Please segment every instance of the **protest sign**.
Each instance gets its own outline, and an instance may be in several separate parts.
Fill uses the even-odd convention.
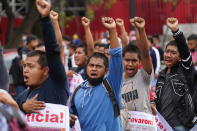
[[[78,118],[75,122],[75,125],[69,130],[72,131],[81,131],[81,129],[80,124]]]
[[[37,113],[27,114],[26,117],[27,122],[31,127],[37,131],[42,129],[42,131],[44,130],[57,131],[69,131],[69,111],[67,106],[66,106],[55,104],[46,103],[46,105],[45,109],[39,111],[39,113]]]
[[[128,121],[127,129],[130,131],[156,131],[157,129],[156,121],[155,120],[155,116],[153,116],[153,115],[142,112],[132,111],[128,111],[128,117],[129,123]]]
[[[69,96],[72,96],[73,93],[76,88],[84,81],[81,75],[79,74],[73,74],[73,77],[69,77],[68,80],[69,85],[68,83],[69,90]]]
[[[157,112],[157,114],[158,115],[154,116],[153,115],[142,112],[132,111],[128,111],[128,121],[127,128],[125,128],[129,131],[172,131],[172,128],[170,126],[162,116]]]
[[[173,131],[169,124],[167,122],[161,115],[159,112],[157,112],[155,120],[156,120],[157,126],[157,131]]]
[[[197,124],[191,129],[189,130],[191,131],[197,131]]]

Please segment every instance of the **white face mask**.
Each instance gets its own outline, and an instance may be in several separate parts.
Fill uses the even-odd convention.
[[[27,37],[28,36],[22,36],[22,41],[26,41]]]

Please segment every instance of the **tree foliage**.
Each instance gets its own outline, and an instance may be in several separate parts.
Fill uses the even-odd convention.
[[[8,28],[6,36],[7,36],[6,41],[6,48],[10,48],[17,47],[21,40],[21,35],[24,33],[31,33],[33,27],[38,27],[40,26],[35,26],[35,24],[39,24],[38,22],[39,18],[39,14],[37,11],[35,4],[35,0],[28,0],[28,10],[24,17],[22,24],[19,27],[15,28],[14,27],[14,21],[15,17],[14,13],[13,13],[8,0],[0,0],[0,1],[3,5],[5,9],[6,15],[8,19]],[[76,12],[73,12],[74,15],[73,16],[69,16],[66,14],[65,7],[66,3],[67,5],[67,0],[51,0],[52,6],[53,4],[53,9],[59,13],[60,26],[63,27],[65,27],[66,22],[67,22],[71,21],[74,17],[78,15]],[[109,8],[117,1],[115,0],[86,0],[86,10],[85,14],[88,18],[93,19],[94,19],[94,8],[99,6],[103,6],[103,7],[108,9]]]
[[[39,19],[39,14],[36,8],[35,4],[35,0],[28,0],[28,10],[25,15],[21,24],[16,28],[14,28],[14,19],[16,18],[14,14],[14,13],[11,8],[8,0],[0,0],[0,1],[3,5],[4,9],[5,7],[5,11],[8,21],[8,27],[6,37],[7,35],[6,42],[6,48],[13,48],[19,46],[19,45],[21,41],[21,37],[23,33],[31,33],[33,27],[38,27],[34,25],[39,23],[37,23]],[[54,1],[56,0],[52,0],[52,4],[58,3]]]
[[[102,5],[105,9],[107,9],[111,8],[111,6],[118,0],[88,0],[88,5],[86,9],[86,17],[91,18],[89,19],[94,19],[95,15],[94,12],[94,8]]]
[[[165,3],[168,3],[172,5],[173,6],[172,11],[175,11],[176,8],[181,1],[182,0],[161,0]]]
[[[104,0],[88,0],[88,4],[97,6],[103,4],[104,2]]]

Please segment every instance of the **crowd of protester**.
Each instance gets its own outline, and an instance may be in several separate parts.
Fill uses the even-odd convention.
[[[196,97],[197,93],[197,70],[195,69],[197,65],[197,34],[192,34],[186,39],[179,27],[178,19],[172,17],[166,19],[166,24],[171,31],[174,39],[168,42],[164,49],[162,48],[159,35],[146,36],[145,25],[145,19],[139,17],[135,17],[125,21],[119,18],[103,17],[101,21],[106,32],[100,40],[94,40],[90,27],[91,21],[85,17],[81,17],[81,25],[84,29],[85,42],[84,42],[76,35],[72,38],[66,36],[62,36],[59,26],[58,19],[58,13],[52,10],[50,3],[44,0],[36,0],[37,9],[40,14],[41,28],[43,36],[42,40],[33,35],[28,35],[23,38],[24,45],[17,49],[18,56],[13,59],[11,67],[7,72],[3,59],[3,47],[0,48],[0,130],[8,130],[9,126],[5,124],[7,119],[3,116],[2,109],[12,113],[16,111],[22,115],[29,113],[36,113],[46,107],[45,103],[49,103],[65,105],[69,106],[70,118],[70,127],[74,125],[76,119],[78,118],[82,131],[116,131],[127,130],[126,125],[128,121],[127,111],[134,111],[143,112],[154,115],[158,112],[162,115],[174,131],[187,131],[196,125],[197,117],[197,101]],[[71,93],[69,79],[77,75],[83,80]],[[128,34],[124,26],[124,22],[129,22],[133,26],[135,30]],[[120,29],[119,34],[116,30],[116,27]],[[161,68],[162,63],[166,68]]]

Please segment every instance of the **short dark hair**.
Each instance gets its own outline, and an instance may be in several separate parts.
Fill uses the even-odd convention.
[[[40,43],[39,42],[37,46],[36,44],[36,48],[40,47],[45,46],[45,44],[41,42]]]
[[[158,38],[156,39],[160,40],[160,38],[158,34],[154,34],[153,33],[152,38]]]
[[[189,41],[190,40],[197,40],[197,34],[190,34],[192,35],[188,36],[187,40]]]
[[[153,37],[152,36],[148,36],[148,40],[152,43],[150,44],[153,44]]]
[[[94,46],[95,49],[98,45],[98,48],[100,43],[95,43]]]
[[[68,43],[68,47],[74,50],[76,49],[76,46],[74,44],[70,43],[69,45]]]
[[[38,56],[39,57],[38,62],[38,63],[41,67],[42,68],[49,66],[48,65],[46,55],[46,53],[42,51],[36,50],[34,51],[32,51],[27,54],[27,57],[31,57]]]
[[[105,49],[106,44],[102,43],[101,44],[100,42],[99,47],[104,47]]]
[[[110,47],[110,45],[109,44],[105,44],[105,49],[109,49]]]
[[[166,50],[168,46],[173,46],[177,47],[177,42],[175,40],[171,40],[166,46],[165,48]]]
[[[85,53],[85,55],[88,55],[87,47],[85,45],[81,44],[75,47],[77,48],[75,49],[79,48],[83,48],[83,50]]]
[[[102,43],[98,43],[94,44],[94,47],[98,46],[99,47],[104,47],[108,44]]]
[[[23,51],[23,47],[18,47],[17,50],[17,52],[20,58],[22,58]]]
[[[86,66],[87,65],[88,65],[91,59],[94,58],[98,58],[103,59],[103,62],[106,69],[107,69],[109,65],[108,58],[102,53],[96,52],[94,53],[88,58]]]
[[[65,35],[63,36],[63,40],[71,41],[71,38],[69,36]]]
[[[26,40],[26,41],[28,45],[31,41],[39,39],[36,37],[38,36],[33,35],[29,35]]]
[[[129,43],[128,45],[124,47],[123,52],[123,57],[124,57],[126,53],[136,53],[137,54],[139,59],[141,59],[140,53],[141,55],[141,53],[138,47],[132,43]]]

